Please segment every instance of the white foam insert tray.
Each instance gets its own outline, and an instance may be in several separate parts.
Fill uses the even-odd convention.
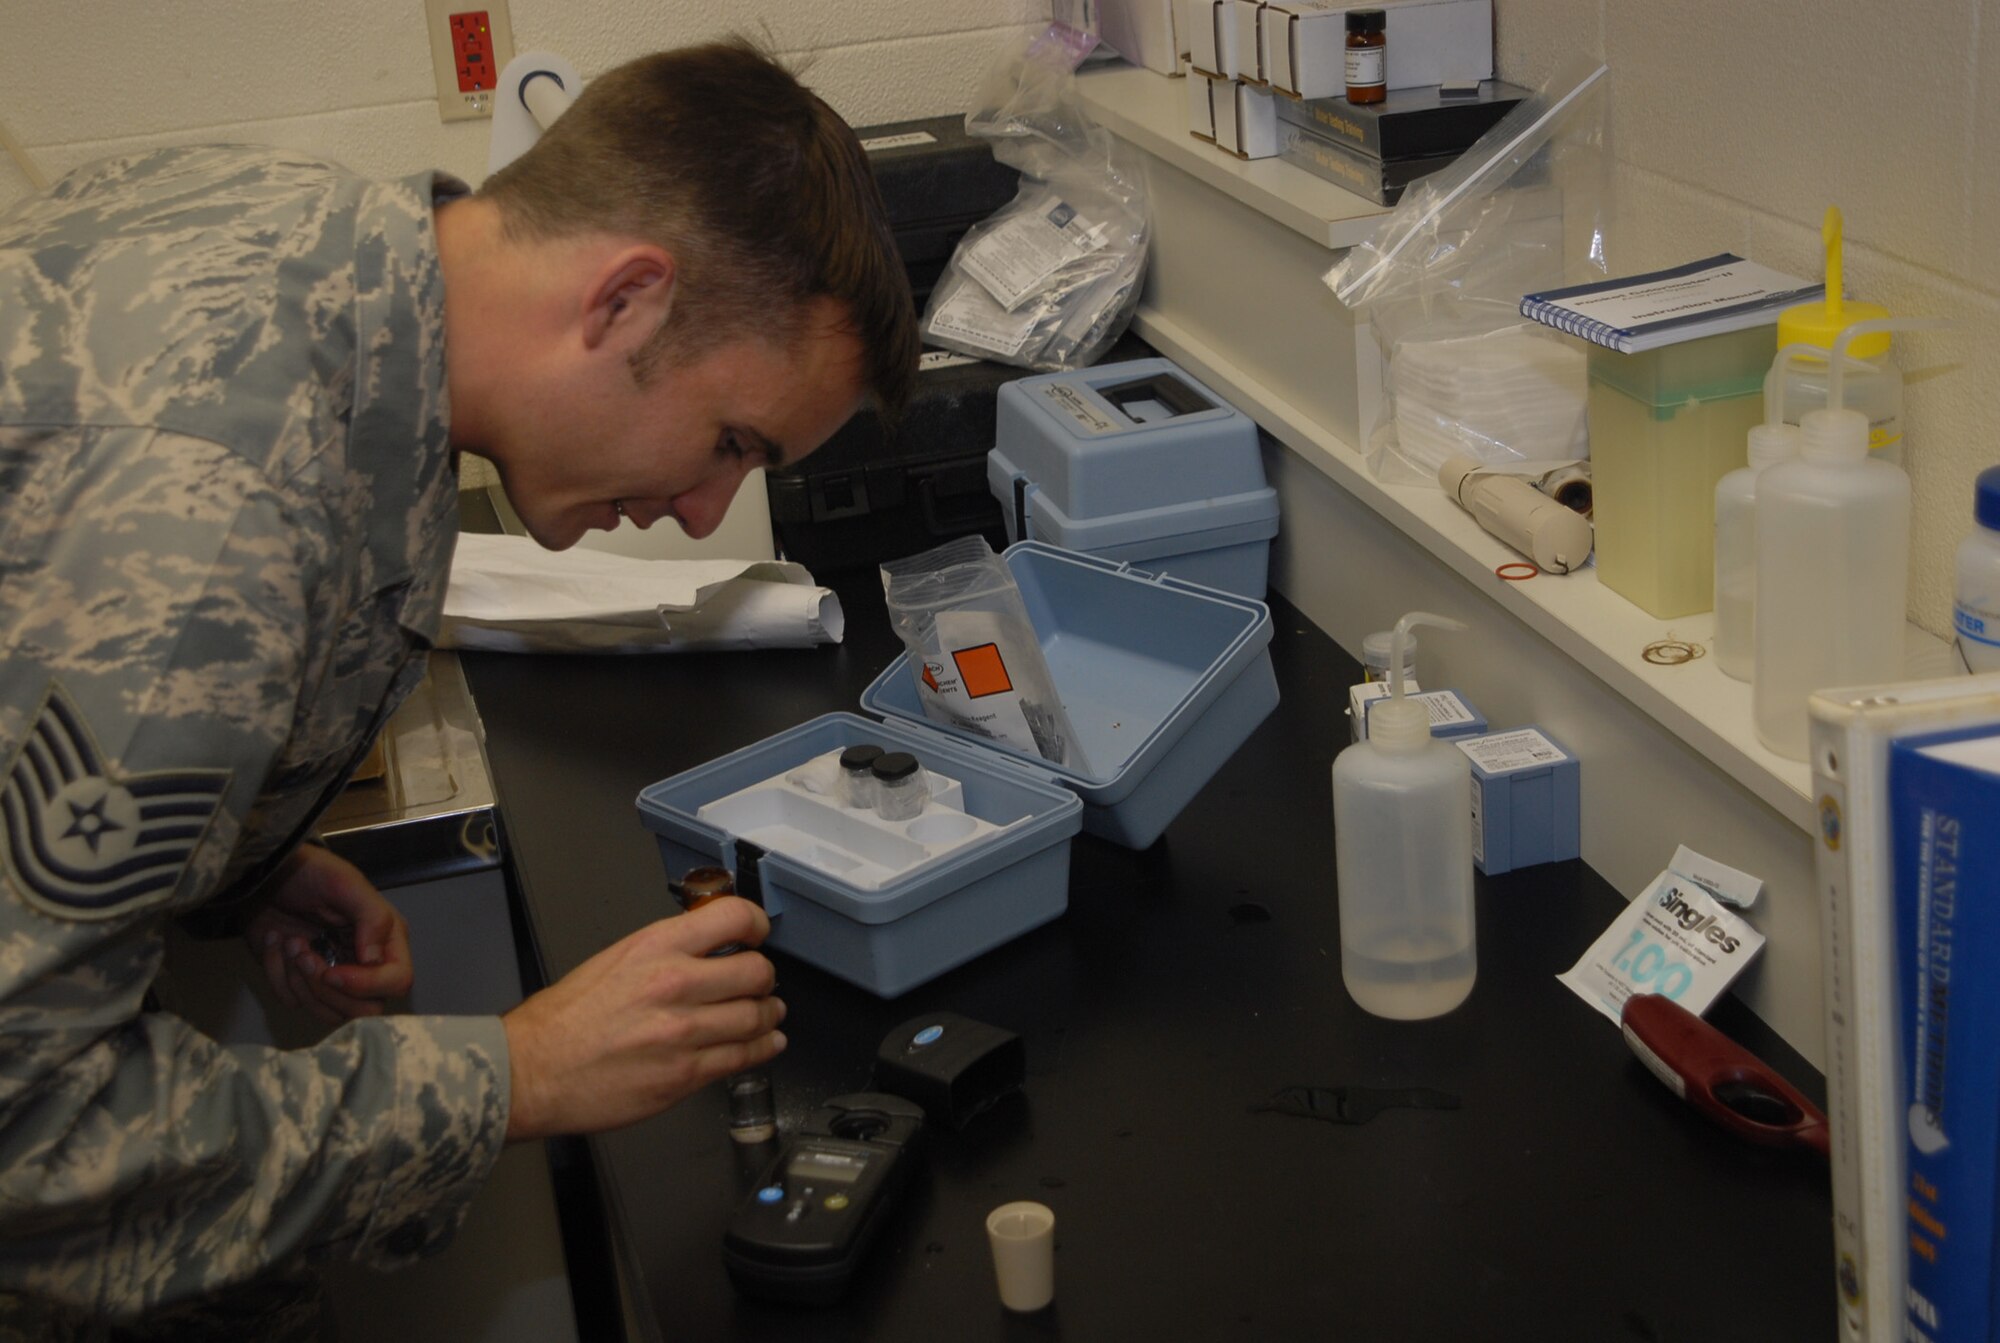
[[[795,768],[700,806],[696,817],[773,853],[782,854],[857,888],[875,889],[1007,829],[965,812],[961,782],[924,766],[922,772],[930,793],[918,815],[907,820],[885,821],[873,809],[844,806],[840,786],[839,750],[815,757]]]

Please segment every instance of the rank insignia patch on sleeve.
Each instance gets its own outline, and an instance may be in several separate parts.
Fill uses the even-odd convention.
[[[218,809],[231,775],[228,770],[169,770],[123,776],[110,770],[73,701],[54,684],[0,785],[0,871],[26,901],[43,912],[70,919],[107,919],[168,897]]]

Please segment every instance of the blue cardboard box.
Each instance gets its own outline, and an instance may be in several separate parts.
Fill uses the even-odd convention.
[[[1480,871],[1492,875],[1542,863],[1578,857],[1580,849],[1580,770],[1576,757],[1539,728],[1532,726],[1461,739],[1455,743],[1468,757],[1472,770],[1472,819],[1475,862]]]
[[[1406,695],[1425,707],[1430,720],[1431,736],[1441,739],[1454,739],[1478,736],[1487,733],[1488,722],[1484,715],[1458,692],[1447,690],[1412,692],[1406,681]],[[1360,703],[1362,714],[1356,728],[1358,740],[1367,740],[1369,716],[1377,705],[1390,697],[1390,686],[1384,682],[1370,682],[1353,688],[1350,701]]]

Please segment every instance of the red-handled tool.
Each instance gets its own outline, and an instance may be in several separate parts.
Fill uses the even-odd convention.
[[[1830,1146],[1827,1119],[1811,1102],[1761,1060],[1691,1012],[1662,995],[1648,994],[1628,997],[1621,1014],[1624,1039],[1644,1064],[1678,1095],[1724,1127],[1749,1140],[1769,1146],[1803,1145],[1826,1157]]]

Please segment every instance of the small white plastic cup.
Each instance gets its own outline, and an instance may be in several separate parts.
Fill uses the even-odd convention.
[[[1020,1201],[1004,1204],[988,1213],[986,1227],[992,1251],[1001,1303],[1009,1310],[1028,1313],[1046,1307],[1054,1297],[1053,1262],[1055,1216],[1052,1210],[1039,1202]]]

